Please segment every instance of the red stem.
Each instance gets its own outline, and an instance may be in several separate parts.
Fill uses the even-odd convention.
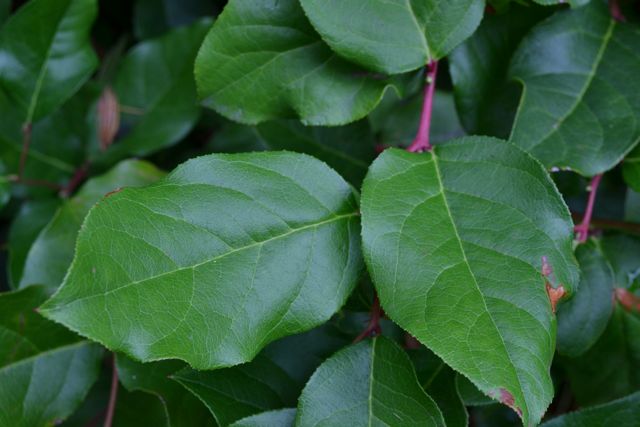
[[[89,162],[87,161],[80,166],[75,172],[73,176],[69,181],[62,191],[62,192],[65,197],[69,197],[85,179],[87,175],[89,167]]]
[[[383,314],[383,310],[381,308],[379,300],[377,294],[374,299],[371,311],[369,322],[366,328],[354,339],[353,344],[357,343],[370,336],[377,336],[381,334],[380,320]]]
[[[104,427],[111,427],[112,425],[115,409],[117,397],[118,385],[118,374],[116,364],[116,358],[114,353],[113,357],[112,368],[112,378],[110,394],[108,406],[105,420]]]
[[[437,76],[438,62],[436,61],[431,61],[427,68],[426,83],[424,91],[424,99],[418,132],[413,142],[406,150],[410,152],[416,152],[429,151],[433,148],[429,140],[433,101]]]
[[[579,243],[583,243],[587,240],[589,232],[597,190],[601,180],[603,174],[598,174],[593,177],[589,187],[589,196],[585,214],[581,223],[573,228],[576,233],[576,238]]]

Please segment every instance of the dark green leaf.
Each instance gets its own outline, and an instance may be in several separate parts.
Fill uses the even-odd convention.
[[[611,315],[613,307],[612,303],[614,276],[612,269],[603,255],[592,241],[576,248],[576,255],[581,271],[581,280],[577,291],[573,297],[568,301],[559,305],[557,315],[558,327],[557,348],[559,353],[572,357],[578,356],[590,348],[598,339],[605,329]]]
[[[508,138],[517,108],[520,91],[516,84],[508,81],[507,75],[509,62],[520,41],[530,28],[549,13],[548,9],[530,6],[526,7],[513,5],[507,14],[488,14],[478,29],[472,36],[453,51],[449,57],[450,71],[454,86],[456,104],[464,127],[470,133],[494,136]]]
[[[0,159],[0,211],[9,200],[11,195],[10,192],[10,177],[4,163]]]
[[[640,146],[638,146],[624,159],[623,166],[623,172],[625,181],[634,191],[640,192]]]
[[[141,39],[145,39],[158,36],[168,31],[173,28],[191,24],[199,18],[203,16],[207,16],[212,14],[214,10],[213,1],[209,0],[136,0],[134,8],[134,32],[137,38]]]
[[[326,162],[350,182],[354,185],[359,186],[367,171],[369,165],[375,156],[374,139],[367,121],[360,121],[349,125],[331,128],[323,127],[306,127],[295,121],[272,121],[258,126],[258,132],[270,149],[277,150],[288,150],[310,154]]]
[[[216,426],[209,412],[199,400],[169,377],[183,367],[183,363],[176,361],[163,361],[144,364],[134,361],[120,354],[117,358],[117,368],[120,380],[123,386],[132,391],[138,390],[153,394],[158,397],[167,415],[167,426],[172,427],[185,427],[196,426],[200,427],[208,425]]]
[[[466,407],[467,406],[481,406],[495,404],[495,401],[484,394],[471,382],[467,378],[459,374],[456,377],[456,387]]]
[[[39,234],[29,250],[24,266],[24,273],[20,281],[19,287],[23,287],[38,284],[46,285],[51,291],[59,286],[73,259],[76,239],[84,218],[91,207],[109,192],[125,186],[140,186],[149,184],[159,179],[164,174],[148,162],[133,160],[128,160],[120,163],[107,173],[101,176],[88,181],[75,196],[64,203],[57,211],[51,220]]]
[[[265,412],[260,414],[244,418],[230,425],[229,427],[293,427],[296,414],[296,409],[282,409],[280,410]]]
[[[11,12],[11,8],[12,2],[11,0],[0,0],[0,27],[9,16]]]
[[[102,201],[88,215],[77,243],[77,256],[61,288],[42,310],[47,316],[104,344],[115,351],[121,351],[143,361],[178,358],[199,369],[229,366],[250,360],[268,343],[280,337],[304,331],[327,321],[344,302],[353,288],[361,270],[358,207],[354,191],[342,178],[320,161],[301,154],[276,152],[204,156],[185,163],[158,184],[141,189],[126,188]]]
[[[89,31],[97,13],[97,2],[93,0],[32,0],[19,9],[3,26],[0,35],[0,88],[10,95],[15,103],[13,107],[19,110],[23,122],[30,123],[52,112],[78,90],[84,81],[88,79],[97,65],[97,60],[89,41]]]
[[[579,411],[561,416],[543,424],[542,427],[614,427],[627,426],[631,427],[640,425],[640,392],[638,392],[623,398],[598,406],[586,408]]]
[[[405,352],[392,341],[384,337],[378,337],[347,347],[325,361],[315,372],[305,387],[299,399],[296,427],[315,426],[352,426],[356,427],[378,425],[409,426],[445,426],[442,415],[435,403],[424,391],[418,382],[412,364]]]
[[[17,288],[22,276],[24,266],[28,252],[38,235],[50,220],[56,211],[60,203],[58,199],[48,198],[30,201],[26,201],[21,207],[11,226],[8,239],[9,257],[9,283],[11,287]]]
[[[626,288],[633,290],[640,288],[640,238],[628,235],[619,234],[604,237],[601,242],[602,250],[611,266],[615,274],[615,287]]]
[[[574,396],[580,405],[590,405],[604,403],[613,399],[619,398],[636,391],[640,390],[640,372],[638,368],[640,364],[640,319],[617,305],[605,331],[597,342],[584,354],[577,358],[565,360],[565,366]]]
[[[78,342],[78,338],[67,330],[44,319],[33,310],[46,299],[47,295],[45,288],[35,286],[24,290],[0,294],[0,385],[0,426],[23,427],[52,425],[59,420],[66,418],[80,403],[97,377],[102,351],[97,345],[82,341]]]
[[[625,203],[625,212],[624,216],[625,220],[631,222],[640,223],[640,193],[628,188]]]
[[[548,167],[567,167],[588,176],[603,172],[615,166],[640,139],[640,79],[629,78],[628,75],[640,75],[640,29],[634,25],[620,23],[612,18],[605,2],[593,1],[588,6],[570,11],[560,11],[534,28],[522,42],[511,63],[509,75],[523,83],[524,90],[510,139],[537,157]]]
[[[97,153],[96,157],[106,156],[110,160],[123,158],[127,155],[143,156],[176,143],[192,129],[200,115],[192,69],[196,54],[205,35],[211,25],[211,20],[205,19],[189,27],[177,29],[158,39],[141,43],[133,48],[124,58],[116,78],[114,89],[120,104],[126,108],[121,114],[121,133],[123,137],[109,147],[106,153]]]
[[[424,66],[432,60],[437,60],[443,57],[461,42],[473,33],[481,21],[485,5],[484,0],[370,0],[366,2],[338,0],[301,0],[302,5],[311,22],[324,40],[334,51],[351,61],[372,70],[392,74],[406,72]]]
[[[199,93],[209,106],[230,119],[249,124],[256,124],[270,119],[299,117],[306,125],[339,125],[362,118],[373,109],[390,83],[389,79],[368,72],[338,57],[325,45],[309,23],[297,0],[231,0],[207,36],[196,60],[195,73]]]
[[[572,223],[567,209],[552,182],[540,164],[511,144],[493,138],[469,137],[436,147],[432,152],[418,154],[392,149],[386,150],[373,164],[363,186],[362,206],[364,255],[384,310],[393,320],[432,350],[450,366],[464,374],[485,393],[510,406],[520,413],[525,425],[534,425],[540,420],[553,396],[549,369],[555,346],[555,323],[541,270],[545,257],[554,270],[554,280],[570,292],[578,282],[578,271],[572,251]]]

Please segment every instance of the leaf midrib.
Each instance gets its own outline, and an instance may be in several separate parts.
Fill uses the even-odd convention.
[[[196,268],[219,260],[230,255],[264,245],[270,242],[278,240],[306,230],[317,228],[330,223],[358,216],[359,212],[352,212],[347,214],[334,215],[324,220],[288,230],[287,232],[277,235],[261,241],[255,241],[245,245],[215,256],[215,257],[190,265],[171,270],[135,281],[126,284],[117,288],[108,290],[106,292],[75,299],[67,304],[60,306],[56,306],[49,308],[41,308],[41,312],[45,313],[57,310],[62,307],[75,304],[82,301],[98,297],[103,297],[139,284],[183,271]]]
[[[502,344],[504,350],[510,363],[510,367],[518,383],[520,393],[523,394],[523,389],[519,374],[508,350],[503,337],[495,321],[491,312],[488,308],[485,297],[481,290],[468,260],[457,226],[450,209],[445,190],[441,173],[438,162],[438,158],[435,152],[431,151],[431,155],[435,170],[439,188],[448,217],[454,231],[457,242],[463,257],[463,261],[481,298],[485,311],[491,321]],[[527,415],[530,415],[527,401],[524,398],[523,401]]]

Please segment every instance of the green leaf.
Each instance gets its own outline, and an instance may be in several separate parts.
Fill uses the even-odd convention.
[[[627,77],[640,74],[640,29],[636,26],[620,23],[611,17],[605,2],[593,1],[590,5],[571,11],[560,11],[533,29],[522,42],[512,61],[509,74],[523,84],[524,90],[510,139],[542,161],[548,167],[568,167],[584,175],[589,176],[604,172],[615,166],[640,139],[640,96],[640,80]]]
[[[124,57],[115,80],[114,89],[120,104],[128,109],[121,112],[121,133],[123,137],[110,146],[106,153],[95,153],[96,158],[107,156],[108,162],[131,155],[143,156],[176,143],[192,129],[200,116],[201,110],[197,103],[197,97],[192,68],[198,50],[206,33],[211,25],[211,20],[204,19],[191,26],[175,30],[160,38],[138,44]]]
[[[615,287],[624,288],[634,290],[640,288],[640,257],[637,255],[640,254],[640,239],[634,236],[620,234],[605,236],[601,242],[601,248],[612,268],[615,274]]]
[[[0,88],[9,94],[15,103],[14,107],[20,111],[23,122],[30,123],[54,111],[76,92],[94,71],[98,62],[90,44],[89,35],[91,26],[97,14],[97,2],[93,0],[32,0],[19,9],[6,23],[0,33]]]
[[[572,357],[578,356],[588,350],[598,339],[606,328],[613,309],[612,301],[614,278],[613,271],[603,255],[593,242],[587,243],[576,248],[576,255],[581,271],[581,280],[577,291],[573,297],[568,301],[559,305],[557,316],[558,325],[557,348],[559,353]]]
[[[24,290],[0,294],[0,385],[0,425],[5,426],[26,427],[46,425],[52,425],[59,420],[66,418],[79,405],[98,376],[99,367],[102,351],[99,346],[82,341],[78,342],[78,338],[67,330],[42,318],[33,310],[48,297],[46,291],[43,287],[33,287]]]
[[[0,160],[0,211],[6,205],[9,200],[11,196],[10,187],[10,179],[5,166],[2,160]]]
[[[325,45],[309,23],[297,0],[230,0],[205,40],[196,60],[195,73],[200,98],[206,98],[206,104],[227,118],[244,123],[253,124],[276,118],[299,118],[307,125],[339,125],[362,118],[376,106],[386,88],[391,85],[390,80],[368,72],[338,57]]]
[[[635,191],[640,192],[640,144],[624,159],[623,166],[623,174],[625,182]]]
[[[349,425],[355,427],[377,425],[388,425],[401,426],[408,425],[435,426],[445,426],[442,415],[434,402],[424,391],[418,382],[412,364],[405,352],[392,341],[384,337],[377,337],[348,347],[340,351],[323,363],[315,372],[305,387],[299,399],[296,427]]]
[[[163,407],[167,417],[167,425],[171,427],[181,427],[215,425],[209,412],[199,400],[169,377],[183,367],[183,363],[176,361],[165,361],[143,364],[132,360],[119,354],[117,360],[117,368],[120,381],[124,387],[131,391],[141,390],[157,396]]]
[[[211,15],[213,11],[213,5],[211,0],[136,0],[134,7],[134,13],[133,17],[134,33],[137,39],[145,39],[159,36],[173,28],[191,24],[203,16]]]
[[[143,361],[171,358],[183,359],[196,369],[208,369],[233,365],[251,360],[266,344],[278,338],[307,330],[327,321],[344,302],[353,288],[361,270],[358,208],[355,192],[342,178],[320,161],[304,155],[283,152],[204,156],[188,161],[159,183],[142,189],[127,188],[101,201],[88,215],[77,242],[77,255],[61,288],[42,308],[45,315],[109,347]]]
[[[598,406],[587,408],[555,418],[543,424],[542,427],[590,427],[594,426],[603,427],[609,427],[630,426],[637,425],[640,418],[640,391],[626,397]]]
[[[469,133],[508,138],[517,108],[520,90],[516,83],[508,81],[507,73],[510,60],[519,43],[531,27],[549,14],[549,9],[538,7],[513,5],[507,14],[487,14],[476,32],[449,55],[449,67],[454,86],[455,100],[462,123]]]
[[[89,211],[91,207],[111,191],[127,186],[142,186],[154,182],[165,174],[146,161],[128,160],[120,163],[104,175],[92,179],[86,183],[74,197],[66,201],[56,212],[51,220],[39,234],[31,246],[25,261],[23,274],[19,284],[20,288],[36,284],[46,285],[51,292],[60,285],[73,259],[76,239],[84,218]]]
[[[571,292],[578,280],[578,271],[572,251],[572,223],[567,209],[551,180],[539,163],[508,142],[486,137],[468,137],[437,147],[432,152],[417,154],[394,149],[386,150],[373,164],[363,186],[362,207],[364,255],[383,307],[388,316],[438,355],[451,367],[467,376],[480,390],[520,412],[524,425],[534,425],[540,420],[553,396],[549,369],[555,346],[555,323],[541,270],[544,256],[554,270],[556,282]]]
[[[10,0],[0,0],[0,26],[4,23],[11,13],[11,9],[12,1]]]
[[[260,413],[260,414],[244,418],[230,425],[229,427],[293,427],[296,414],[296,409],[282,409],[280,410],[271,411]]]
[[[471,382],[467,378],[460,374],[456,374],[456,386],[465,406],[476,406],[495,405],[495,401],[484,394]]]
[[[271,344],[250,363],[229,368],[211,371],[197,371],[190,369],[185,369],[172,376],[205,403],[220,425],[226,425],[245,417],[256,414],[262,411],[294,406],[300,392],[313,372],[325,359],[349,342],[331,326],[325,325],[305,333],[284,338]]]
[[[604,403],[636,391],[640,389],[640,372],[638,368],[640,364],[640,319],[617,305],[606,329],[600,338],[586,353],[579,357],[565,360],[563,364],[567,372],[572,391],[578,404],[582,406]]]
[[[8,242],[9,256],[8,263],[9,283],[12,288],[17,288],[22,276],[25,262],[29,251],[33,243],[41,231],[48,223],[56,211],[60,203],[58,199],[47,198],[24,202],[10,227]]]
[[[448,54],[451,50],[475,31],[482,18],[485,5],[484,0],[372,0],[365,2],[337,0],[301,0],[301,4],[310,20],[323,39],[335,52],[349,60],[372,70],[391,74],[407,72],[424,66],[432,60],[437,60]]]
[[[625,202],[625,207],[624,220],[632,222],[640,223],[640,193],[635,191],[631,189],[627,189],[626,197]]]
[[[258,132],[270,149],[277,150],[288,150],[306,153],[318,158],[326,162],[350,182],[354,185],[360,185],[368,169],[369,165],[375,156],[374,139],[367,121],[361,121],[345,126],[329,128],[325,127],[306,127],[295,121],[273,121],[257,126]]]

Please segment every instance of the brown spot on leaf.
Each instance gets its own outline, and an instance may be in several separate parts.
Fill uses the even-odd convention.
[[[496,399],[503,404],[507,405],[511,408],[518,414],[521,419],[522,417],[522,410],[516,406],[514,397],[509,391],[504,388],[499,388],[497,392],[494,391],[490,393],[491,397]]]
[[[631,311],[636,311],[640,312],[640,298],[631,292],[626,289],[622,288],[615,288],[614,293],[615,298],[626,310]]]
[[[108,197],[121,191],[122,191],[122,187],[119,187],[105,194],[105,197],[104,195],[103,199]]]
[[[547,281],[546,285],[546,289],[549,299],[551,303],[552,311],[554,314],[556,311],[556,307],[559,300],[562,299],[566,292],[563,286],[559,286],[558,288],[553,288]]]

